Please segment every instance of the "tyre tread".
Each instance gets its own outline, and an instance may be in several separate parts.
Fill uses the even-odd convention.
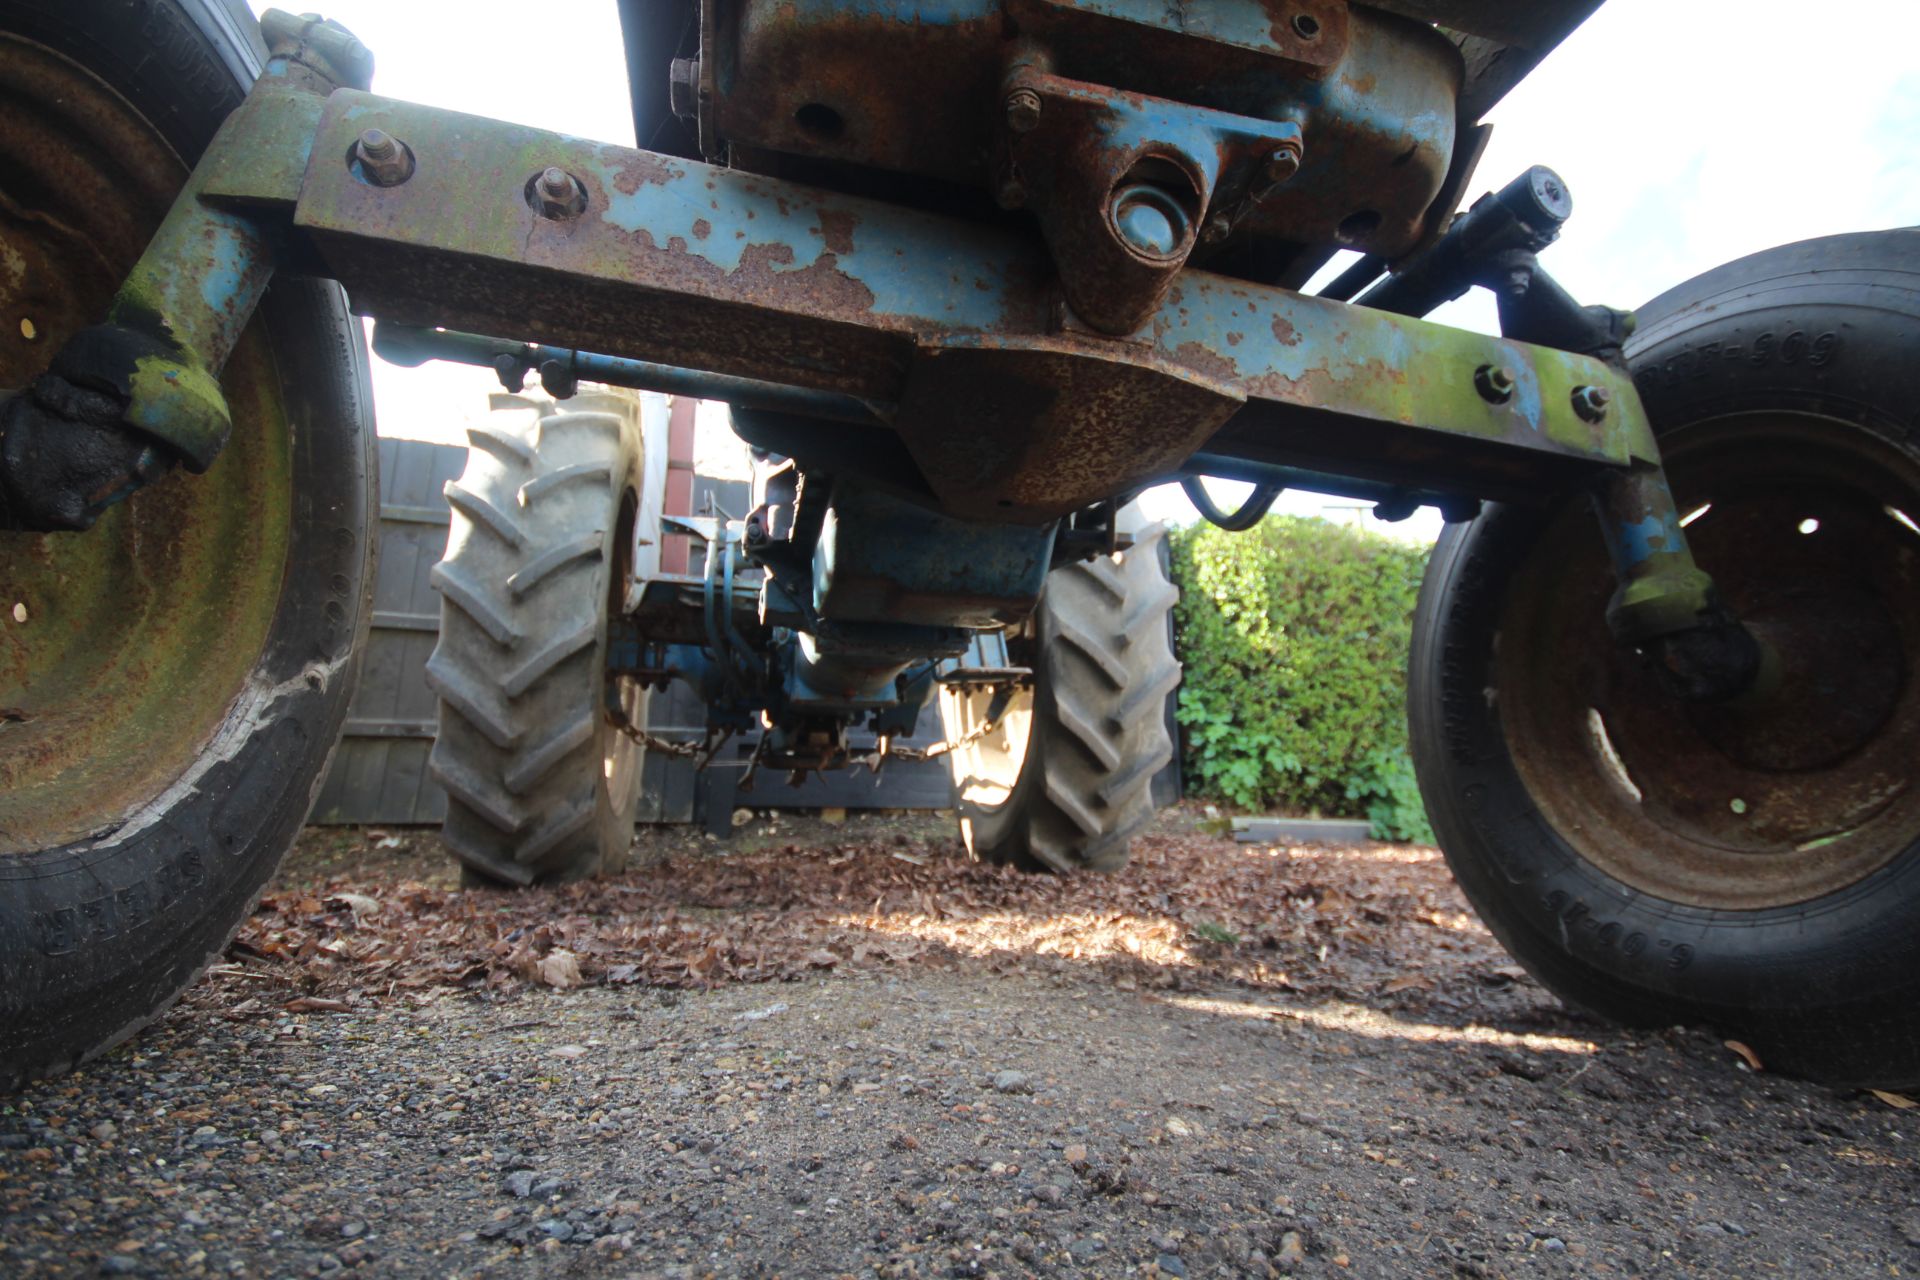
[[[500,397],[493,421],[473,428],[466,472],[445,487],[456,518],[446,556],[431,578],[443,599],[441,635],[428,665],[429,684],[443,701],[442,723],[428,765],[449,794],[444,841],[476,882],[520,884],[592,874],[625,854],[602,844],[598,671],[594,656],[605,621],[610,524],[640,445],[634,416],[597,410],[565,411],[523,398]]]
[[[1104,557],[1063,567],[1050,575],[1039,609],[1040,651],[1028,754],[1010,797],[995,808],[968,808],[974,852],[984,860],[1041,872],[1116,871],[1126,866],[1132,837],[1153,818],[1152,779],[1175,753],[1164,715],[1165,699],[1181,676],[1166,620],[1179,595],[1161,568],[1157,552],[1165,529],[1153,524],[1137,531],[1134,546],[1120,558]]]

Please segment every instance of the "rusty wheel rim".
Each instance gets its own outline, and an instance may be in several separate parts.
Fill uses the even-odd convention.
[[[975,819],[998,812],[1011,801],[1031,749],[1037,696],[1031,685],[1015,691],[989,732],[973,737],[987,722],[995,694],[992,688],[958,684],[942,684],[939,688],[941,723],[946,741],[959,744],[949,752],[949,771],[954,783],[963,842],[969,853],[978,855]],[[1029,621],[1008,639],[1008,661],[1037,669],[1038,657]]]
[[[1876,435],[1851,424],[1804,415],[1733,416],[1694,425],[1664,438],[1668,468],[1696,558],[1770,652],[1760,688],[1731,704],[1684,706],[1660,694],[1641,659],[1612,645],[1602,619],[1612,581],[1587,511],[1568,511],[1549,526],[1512,584],[1497,640],[1491,689],[1514,761],[1541,814],[1576,851],[1615,879],[1654,897],[1697,907],[1755,910],[1808,901],[1855,886],[1920,840],[1920,679],[1920,465]]]
[[[252,328],[236,349],[222,380],[236,428],[225,454],[205,476],[173,475],[110,511],[86,534],[0,536],[0,856],[49,849],[108,829],[154,800],[188,771],[249,678],[267,638],[280,593],[289,535],[291,472],[285,419],[266,341]],[[0,388],[27,386],[71,333],[98,318],[187,176],[187,166],[130,104],[93,75],[41,46],[0,34]]]
[[[615,727],[612,720],[646,730],[650,696],[648,687],[629,675],[612,669],[612,622],[625,608],[628,583],[632,580],[637,533],[638,497],[631,489],[623,494],[612,539],[612,571],[609,576],[599,652],[603,655],[603,678],[609,709],[608,724],[600,736],[600,765],[607,787],[613,819],[628,828],[626,835],[631,841],[631,818],[640,794],[645,749],[632,737]]]

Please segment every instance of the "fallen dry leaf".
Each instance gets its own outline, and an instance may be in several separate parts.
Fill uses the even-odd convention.
[[[967,860],[957,841],[862,837],[851,821],[831,847],[672,858],[615,877],[511,892],[465,891],[388,878],[403,868],[332,875],[311,887],[281,889],[265,897],[197,998],[219,1002],[228,1016],[246,998],[264,997],[253,1016],[268,1017],[294,997],[352,1000],[355,1009],[436,989],[496,996],[523,985],[565,989],[587,984],[687,987],[804,980],[823,973],[975,963],[1003,972],[1099,968],[1119,990],[1149,993],[1233,985],[1266,994],[1368,1001],[1388,995],[1448,1019],[1499,1005],[1530,984],[1472,917],[1434,850],[1383,846],[1293,849],[1247,846],[1192,832],[1153,833],[1136,839],[1132,863],[1123,876],[1039,877]],[[1207,946],[1193,940],[1193,923],[1204,920],[1241,938],[1240,946]]]
[[[1903,1094],[1875,1089],[1870,1091],[1875,1096],[1888,1105],[1897,1109],[1912,1109],[1920,1106],[1920,1102]]]
[[[535,962],[534,971],[537,979],[541,984],[559,989],[566,989],[582,985],[584,980],[577,956],[571,951],[564,949],[556,949]]]
[[[350,1006],[343,1000],[321,997],[301,996],[287,1002],[283,1007],[290,1012],[347,1012]]]
[[[1760,1058],[1752,1048],[1742,1042],[1729,1039],[1724,1042],[1726,1048],[1731,1050],[1741,1057],[1752,1071],[1759,1072],[1764,1069]]]
[[[331,906],[337,903],[351,911],[357,922],[362,918],[375,916],[381,910],[381,905],[377,899],[364,894],[345,891],[328,894],[326,905]]]

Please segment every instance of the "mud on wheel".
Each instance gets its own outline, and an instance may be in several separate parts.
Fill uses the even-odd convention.
[[[947,739],[962,744],[949,754],[963,839],[974,857],[1036,872],[1116,871],[1127,864],[1131,837],[1152,818],[1151,779],[1173,757],[1164,704],[1181,677],[1172,647],[1168,616],[1178,595],[1161,562],[1164,527],[1141,524],[1131,509],[1122,512],[1122,529],[1135,530],[1133,547],[1123,552],[1061,567],[1049,574],[1039,605],[1024,631],[1007,639],[1008,660],[1032,668],[1035,682],[995,715],[993,690],[963,685],[942,686],[941,711]]]
[[[559,406],[499,395],[490,423],[470,430],[468,467],[445,491],[453,516],[447,553],[431,577],[443,600],[441,633],[427,669],[428,684],[441,698],[440,724],[429,767],[449,796],[444,838],[472,881],[503,885],[578,878],[621,867],[632,842],[644,751],[615,721],[644,728],[647,696],[641,685],[607,674],[608,620],[622,607],[632,564],[641,475],[641,429],[635,396],[588,391]]]
[[[235,429],[223,455],[205,476],[175,474],[109,511],[85,534],[0,533],[0,1089],[61,1070],[107,1049],[159,1014],[226,944],[302,823],[344,718],[369,609],[375,477],[364,350],[337,287],[288,280],[274,285],[221,377]],[[257,72],[264,55],[253,20],[239,3],[119,3],[0,2],[0,388],[25,387],[73,332],[98,320],[219,124]]]
[[[1661,695],[1641,659],[1610,644],[1602,619],[1610,583],[1590,516],[1497,508],[1441,539],[1419,604],[1410,700],[1416,762],[1435,828],[1459,880],[1495,933],[1537,976],[1568,999],[1630,1024],[1707,1023],[1755,1048],[1766,1066],[1839,1083],[1899,1088],[1920,1083],[1920,629],[1920,445],[1912,409],[1920,400],[1920,230],[1807,241],[1738,261],[1669,292],[1644,309],[1629,360],[1657,431],[1694,554],[1769,654],[1757,688],[1727,704],[1683,704]]]

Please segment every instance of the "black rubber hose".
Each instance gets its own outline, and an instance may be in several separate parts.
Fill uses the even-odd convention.
[[[1186,477],[1181,483],[1183,490],[1200,514],[1211,523],[1229,532],[1244,532],[1254,527],[1267,513],[1273,503],[1283,490],[1283,486],[1266,484],[1257,485],[1242,504],[1231,515],[1223,512],[1206,491],[1203,477]]]

